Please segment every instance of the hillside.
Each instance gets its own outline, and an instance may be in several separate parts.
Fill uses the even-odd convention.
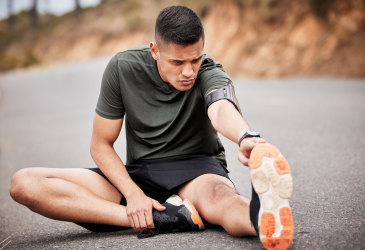
[[[117,52],[131,47],[149,43],[154,37],[154,21],[160,10],[169,5],[185,5],[196,11],[202,19],[206,35],[206,45],[205,50],[213,58],[222,62],[227,72],[233,76],[244,77],[277,77],[299,75],[327,75],[346,77],[365,77],[365,0],[359,0],[237,0],[218,0],[214,1],[204,0],[153,0],[149,1],[137,0],[125,0],[121,1],[110,1],[93,8],[83,9],[79,18],[72,12],[59,17],[48,15],[40,16],[38,29],[30,29],[27,11],[14,16],[16,21],[11,37],[7,29],[7,19],[0,22],[0,71],[38,64],[46,64],[58,61],[78,60],[105,55],[112,55]]]

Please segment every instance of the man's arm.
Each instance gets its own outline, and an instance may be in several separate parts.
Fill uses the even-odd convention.
[[[132,227],[139,231],[145,228],[154,228],[152,216],[152,209],[154,208],[160,211],[166,209],[159,202],[146,196],[142,190],[136,185],[130,177],[122,161],[117,154],[113,146],[119,135],[123,123],[123,119],[113,120],[107,119],[95,114],[94,119],[93,128],[90,151],[93,159],[98,167],[113,184],[125,197],[127,201],[127,214]]]
[[[234,106],[233,104],[226,100],[219,100],[210,105],[208,109],[208,116],[211,121],[214,128],[220,133],[227,138],[236,143],[238,143],[239,139],[250,129],[249,127],[241,115]],[[238,157],[239,160],[243,165],[248,166],[249,158],[251,152],[254,146],[260,143],[267,142],[264,139],[256,137],[251,137],[243,140],[240,145]]]

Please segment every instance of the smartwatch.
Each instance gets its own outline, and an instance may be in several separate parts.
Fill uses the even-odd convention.
[[[259,132],[251,130],[248,130],[240,139],[238,142],[239,147],[241,145],[239,144],[243,141],[242,140],[248,137],[260,137],[260,136]]]

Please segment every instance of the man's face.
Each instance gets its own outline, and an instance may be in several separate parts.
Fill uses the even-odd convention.
[[[192,88],[195,82],[202,60],[204,45],[202,37],[199,41],[194,44],[186,46],[179,45],[174,43],[164,44],[160,43],[160,47],[157,47],[156,43],[152,42],[150,44],[151,52],[153,57],[157,62],[158,71],[163,81],[171,85],[180,91],[186,91]]]

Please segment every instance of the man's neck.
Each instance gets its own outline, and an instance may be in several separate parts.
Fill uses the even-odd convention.
[[[159,75],[162,81],[164,81],[168,86],[172,85],[170,83],[165,81],[162,77],[160,71],[160,69],[159,64],[157,60],[155,60],[155,62],[157,69]]]

